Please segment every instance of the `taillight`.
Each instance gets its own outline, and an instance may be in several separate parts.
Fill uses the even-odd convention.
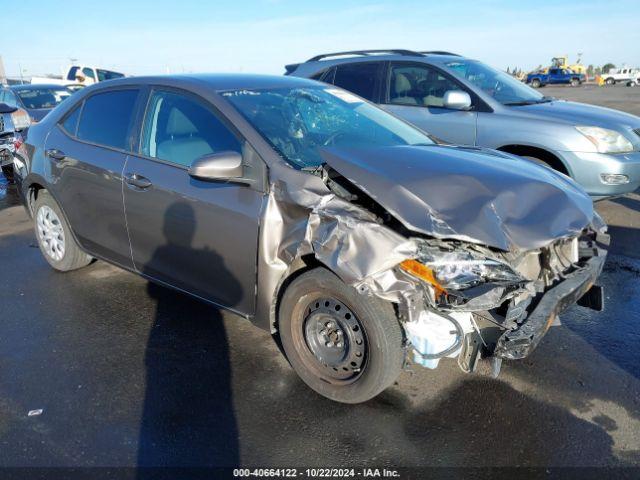
[[[16,135],[14,138],[14,146],[16,153],[24,143],[24,142],[21,136],[20,135]]]

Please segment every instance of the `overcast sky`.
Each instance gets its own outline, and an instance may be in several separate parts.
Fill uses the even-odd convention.
[[[537,0],[533,2],[493,0],[431,1],[354,1],[224,0],[218,1],[172,0],[110,0],[106,2],[50,0],[21,0],[11,8],[11,33],[3,35],[0,50],[8,76],[18,76],[20,63],[26,76],[59,72],[74,58],[84,64],[95,64],[133,74],[192,72],[237,72],[282,73],[284,64],[302,61],[318,53],[369,48],[402,48],[422,50],[445,50],[476,58],[502,69],[518,66],[527,70],[549,62],[551,57],[568,54],[571,61],[582,51],[584,64],[625,63],[640,67],[640,10],[638,0],[580,1],[570,0],[560,1]]]

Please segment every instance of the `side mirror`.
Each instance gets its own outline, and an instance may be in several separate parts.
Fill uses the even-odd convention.
[[[217,153],[206,155],[195,160],[189,169],[189,175],[194,178],[201,180],[229,180],[242,178],[244,171],[242,161],[242,157],[240,153],[231,151],[226,151]]]
[[[459,90],[450,90],[445,93],[443,101],[443,106],[446,108],[456,110],[468,110],[471,108],[472,104],[470,95],[466,92]]]

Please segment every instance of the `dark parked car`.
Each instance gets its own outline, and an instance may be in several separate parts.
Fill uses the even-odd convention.
[[[333,400],[353,403],[368,400],[393,383],[408,358],[431,369],[444,357],[456,358],[464,371],[488,370],[497,375],[503,358],[522,359],[533,350],[561,310],[575,302],[598,309],[603,295],[595,283],[605,260],[606,229],[585,192],[569,178],[512,155],[480,149],[438,145],[426,134],[345,90],[301,78],[240,75],[128,78],[88,87],[28,130],[26,172],[18,176],[27,209],[34,216],[37,240],[44,257],[56,270],[67,271],[88,265],[96,257],[232,311],[279,336],[290,364],[311,388]]]
[[[34,85],[27,84],[25,85],[16,85],[0,88],[0,103],[4,103],[8,105],[23,109],[27,111],[33,123],[37,122],[43,119],[45,115],[63,101],[72,95],[73,91],[65,86],[57,85],[36,84]]]

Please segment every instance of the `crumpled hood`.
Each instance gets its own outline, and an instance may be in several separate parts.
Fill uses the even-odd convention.
[[[561,101],[553,101],[551,102],[522,106],[508,107],[510,111],[527,114],[527,116],[545,120],[552,118],[558,120],[574,125],[598,126],[606,128],[627,127],[636,128],[640,128],[640,117],[612,109],[575,102]]]
[[[385,208],[408,229],[438,238],[458,239],[506,250],[518,251],[535,249],[548,244],[558,238],[577,234],[593,220],[593,204],[589,196],[571,179],[529,161],[495,151],[446,146],[393,146],[395,147],[353,149],[329,148],[323,150],[322,155],[327,164],[353,183]]]

